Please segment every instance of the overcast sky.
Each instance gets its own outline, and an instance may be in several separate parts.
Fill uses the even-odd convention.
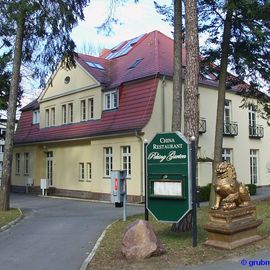
[[[171,37],[172,27],[166,22],[162,21],[162,16],[157,13],[154,7],[153,0],[141,0],[136,5],[133,0],[128,0],[125,5],[118,6],[115,11],[115,17],[119,19],[122,24],[114,25],[112,35],[108,37],[101,33],[98,35],[96,27],[102,24],[105,20],[109,12],[110,0],[91,0],[90,5],[85,10],[85,21],[79,23],[79,24],[73,31],[72,36],[76,43],[78,50],[82,48],[84,44],[92,44],[94,47],[111,48],[123,41],[141,35],[141,34],[150,32],[154,30],[158,30]],[[155,0],[160,4],[170,4],[173,0]]]
[[[138,4],[134,4],[134,0],[127,0],[125,4],[117,7],[114,14],[116,18],[118,18],[121,23],[113,26],[113,31],[111,35],[106,37],[104,33],[97,33],[96,27],[101,25],[104,22],[108,15],[111,0],[91,0],[90,5],[84,10],[85,20],[80,22],[77,27],[75,27],[72,33],[72,37],[77,46],[77,51],[81,52],[84,45],[90,44],[92,46],[96,48],[112,48],[122,41],[133,38],[142,34],[150,32],[154,30],[158,30],[170,37],[172,37],[172,27],[167,23],[162,20],[162,16],[157,13],[154,7],[153,0],[140,0]],[[25,80],[23,83],[25,91],[22,101],[22,105],[24,106],[39,96],[41,90],[35,88],[38,87],[32,80]],[[166,4],[170,5],[172,0],[155,0],[160,4]]]

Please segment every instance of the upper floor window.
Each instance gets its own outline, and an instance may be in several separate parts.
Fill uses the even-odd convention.
[[[4,153],[4,145],[0,145],[0,153]]]
[[[35,124],[39,124],[40,122],[40,111],[39,110],[35,110],[34,112],[33,110],[33,119],[32,123]]]
[[[69,123],[73,123],[73,103],[69,103],[68,106],[68,121]]]
[[[250,105],[249,108],[249,126],[251,127],[255,127],[256,125],[256,117],[257,119],[256,115],[257,117],[256,113],[256,109],[254,105]]]
[[[231,101],[229,100],[225,100],[224,107],[224,123],[226,124],[230,123],[231,119]]]
[[[86,121],[86,100],[81,100],[81,121]]]
[[[118,94],[117,90],[113,90],[115,91],[105,92],[104,95],[104,110],[109,110],[114,109],[118,107]]]
[[[88,105],[89,113],[88,111],[89,117],[89,119],[93,119],[94,117],[94,100],[95,99],[91,98],[89,99],[88,100]]]
[[[48,127],[50,126],[50,114],[49,109],[46,109],[45,112],[45,126]]]
[[[56,125],[56,121],[55,118],[56,120],[55,115],[55,108],[51,108],[51,126],[55,126]]]
[[[62,124],[67,124],[67,108],[65,103],[63,106],[62,104]]]

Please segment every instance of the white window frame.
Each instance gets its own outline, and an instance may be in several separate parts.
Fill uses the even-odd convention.
[[[259,150],[255,149],[250,149],[250,178],[251,184],[257,184],[258,182],[259,176],[258,171],[259,173]]]
[[[45,127],[49,127],[50,125],[50,113],[49,109],[46,109],[45,112]]]
[[[3,165],[3,161],[0,161],[0,180],[2,176]]]
[[[33,113],[33,119],[32,123],[35,124],[39,124],[40,122],[40,111],[38,110],[34,110]]]
[[[248,110],[249,116],[249,126],[252,127],[256,127],[257,123],[257,113],[255,108],[254,105],[250,105],[249,108],[249,112]]]
[[[113,167],[113,158],[112,147],[104,147],[104,175],[105,177],[109,177],[111,176],[111,172]]]
[[[89,109],[88,114],[89,120],[94,119],[94,98],[89,98],[88,101],[88,111]]]
[[[248,115],[249,117],[249,134],[253,136],[256,136],[257,134],[257,127],[256,129],[257,123],[257,114],[256,110],[255,105],[249,105]]]
[[[24,175],[29,175],[30,171],[30,164],[29,153],[27,152],[25,153],[24,154]]]
[[[127,174],[127,177],[131,177],[131,147],[129,146],[123,146],[121,147],[122,163],[122,170],[125,170]]]
[[[232,118],[231,116],[232,112],[232,104],[231,100],[225,99],[224,110],[224,123],[230,123]]]
[[[232,117],[232,104],[231,100],[225,99],[224,108],[224,130],[225,134],[229,134],[231,133],[231,129],[230,124]]]
[[[4,145],[0,145],[0,152],[1,154],[4,153],[4,148],[5,146]]]
[[[233,149],[229,148],[223,148],[222,151],[222,157],[223,161],[226,161],[232,164],[233,162]]]
[[[67,124],[67,106],[68,105],[64,104],[62,106],[62,124]]]
[[[53,152],[51,151],[49,152],[47,152],[46,157],[46,176],[49,182],[49,185],[52,186],[53,184],[53,172],[54,168],[53,161]]]
[[[89,182],[92,178],[92,166],[91,162],[87,162],[87,179]]]
[[[55,126],[56,125],[56,121],[55,108],[53,108],[55,107],[51,108],[51,126]]]
[[[21,171],[20,163],[21,157],[20,153],[16,153],[15,155],[16,165],[16,175],[20,175]]]
[[[79,165],[79,179],[80,181],[84,181],[85,179],[85,164],[82,162],[80,162]]]
[[[73,123],[73,103],[68,103],[68,123]]]
[[[118,90],[112,90],[114,91],[105,92],[103,97],[104,101],[104,110],[110,110],[118,108],[119,101],[118,98]]]
[[[80,101],[81,117],[81,121],[86,121],[87,119],[87,113],[86,100],[84,99]]]

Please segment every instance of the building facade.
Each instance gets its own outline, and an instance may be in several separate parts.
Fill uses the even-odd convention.
[[[111,170],[126,169],[129,180],[127,188],[130,202],[143,200],[144,192],[144,143],[151,140],[156,133],[171,131],[172,110],[173,40],[157,31],[155,31],[124,42],[98,57],[79,54],[76,58],[76,68],[69,70],[59,67],[38,99],[23,108],[15,136],[15,145],[11,186],[15,190],[24,190],[29,178],[33,180],[33,188],[39,189],[41,178],[47,178],[54,194],[108,200],[111,186],[110,179]],[[269,146],[270,130],[265,121],[259,118],[253,105],[246,109],[240,108],[242,98],[235,87],[227,91],[224,112],[224,127],[223,158],[235,165],[239,179],[245,183],[254,183],[258,185],[269,185],[270,156],[266,153]],[[218,82],[213,74],[209,76],[202,76],[199,84],[200,126],[198,177],[198,184],[202,186],[211,182],[212,163],[210,161],[213,157]],[[183,61],[185,65],[185,50],[183,50]]]

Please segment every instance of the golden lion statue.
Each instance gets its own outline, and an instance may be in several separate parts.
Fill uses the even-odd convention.
[[[225,161],[218,164],[216,170],[216,175],[217,177],[215,185],[214,183],[215,197],[215,202],[213,207],[210,207],[215,210],[221,208],[221,206],[223,210],[231,210],[237,207],[243,207],[249,205],[250,201],[250,196],[248,188],[242,183],[239,183],[236,179],[236,174],[235,167],[231,164]]]

